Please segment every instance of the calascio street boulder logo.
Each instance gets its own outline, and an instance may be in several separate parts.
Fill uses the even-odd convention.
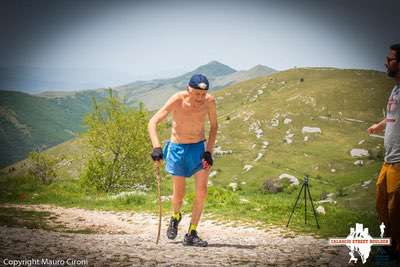
[[[373,238],[369,233],[368,228],[363,228],[363,224],[356,223],[356,227],[351,227],[349,235],[345,238],[329,238],[329,244],[336,246],[346,245],[350,250],[349,254],[350,256],[349,263],[353,262],[357,263],[356,253],[360,256],[363,264],[366,262],[370,254],[371,248],[373,246],[391,246],[391,238],[383,238],[384,231],[385,225],[382,223],[380,226],[380,238]]]

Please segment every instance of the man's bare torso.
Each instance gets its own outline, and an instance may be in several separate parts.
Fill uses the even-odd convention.
[[[199,103],[195,101],[189,102],[189,94],[186,92],[179,92],[178,95],[178,100],[174,106],[174,108],[171,113],[172,117],[172,122],[171,141],[175,143],[185,144],[190,143],[196,143],[200,141],[205,140],[205,132],[204,127],[208,112],[209,103],[211,96],[207,94],[205,101],[203,103]]]

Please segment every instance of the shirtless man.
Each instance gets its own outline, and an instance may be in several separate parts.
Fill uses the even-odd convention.
[[[213,164],[212,153],[215,144],[218,126],[217,122],[215,98],[208,94],[209,83],[206,77],[200,74],[195,74],[191,78],[187,87],[186,91],[179,92],[172,96],[166,103],[150,120],[148,126],[149,133],[153,147],[152,158],[159,167],[162,159],[166,160],[165,170],[172,175],[173,185],[173,195],[172,199],[173,215],[171,218],[167,232],[168,239],[175,239],[178,231],[178,225],[182,217],[180,210],[182,205],[185,192],[185,179],[194,175],[195,177],[195,199],[193,204],[191,221],[188,232],[184,238],[183,245],[207,247],[208,243],[200,238],[197,234],[196,228],[199,222],[207,194],[208,177],[210,168]],[[158,138],[156,128],[157,124],[167,117],[170,112],[173,120],[170,141],[166,142],[163,149]],[[208,142],[205,141],[205,133],[204,126],[207,116],[210,122],[210,128]]]

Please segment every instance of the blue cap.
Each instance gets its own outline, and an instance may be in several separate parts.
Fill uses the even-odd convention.
[[[194,74],[191,78],[189,82],[189,86],[196,89],[204,90],[208,90],[209,86],[209,82],[207,78],[204,75],[200,74]]]

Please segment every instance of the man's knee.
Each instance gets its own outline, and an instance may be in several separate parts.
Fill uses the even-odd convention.
[[[176,202],[182,202],[185,195],[185,192],[183,191],[179,192],[174,192],[173,195],[173,200]]]
[[[201,187],[202,188],[198,188],[196,191],[196,198],[201,199],[205,199],[207,197],[208,191],[207,187]]]

